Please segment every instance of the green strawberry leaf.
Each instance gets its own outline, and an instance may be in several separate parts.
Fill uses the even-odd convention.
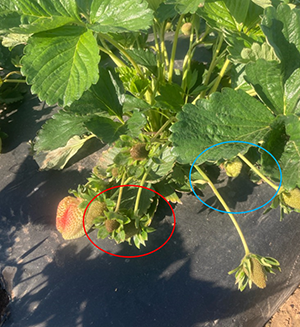
[[[25,44],[28,42],[29,36],[30,35],[23,34],[19,34],[11,33],[4,36],[2,38],[2,45],[5,47],[12,48],[20,44]]]
[[[122,109],[123,102],[125,101],[124,91],[120,80],[115,72],[111,70],[100,67],[99,71],[100,77],[97,83],[85,92],[79,100],[75,102],[68,108],[65,110],[81,115],[97,113],[103,113],[107,112],[109,115],[118,117],[122,119],[123,112]]]
[[[198,14],[204,18],[210,26],[214,28],[223,32],[225,28],[231,30],[239,31],[244,28],[248,32],[260,22],[260,16],[264,10],[249,0],[244,1],[218,0],[206,0],[204,7],[198,10]]]
[[[211,26],[211,27],[221,31],[226,28],[226,29],[233,30],[238,30],[236,21],[232,15],[229,11],[224,1],[221,0],[217,1],[212,0],[208,1],[206,0],[205,3],[204,7],[199,9],[198,14],[206,20],[207,24]],[[248,0],[247,3],[249,2]]]
[[[276,114],[282,114],[284,111],[284,105],[283,82],[283,76],[280,64],[276,61],[268,61],[260,59],[253,63],[247,65],[246,70],[246,80],[253,85],[256,92],[262,101]]]
[[[258,44],[256,45],[260,48],[261,44],[264,42],[264,38],[259,35],[253,34],[247,35],[243,33],[236,31],[231,31],[227,30],[224,34],[226,43],[228,44],[229,57],[233,62],[238,63],[247,63],[251,60],[250,59],[246,57],[245,59],[243,56],[246,50],[247,51],[252,51],[252,48],[253,44]]]
[[[300,68],[296,69],[284,83],[284,75],[282,69],[282,65],[275,61],[268,61],[260,59],[253,63],[246,66],[246,75],[245,79],[252,84],[260,98],[275,114],[282,114],[299,113],[300,111],[299,105],[300,93],[299,81],[300,75]]]
[[[34,155],[34,158],[38,164],[41,170],[48,169],[63,169],[67,163],[78,151],[89,138],[85,137],[82,138],[76,135],[69,140],[65,146],[56,149],[51,151],[43,151],[38,153]]]
[[[286,189],[290,190],[296,187],[300,187],[300,129],[299,118],[294,115],[290,115],[286,121],[286,133],[289,137],[289,139],[285,146],[284,151],[280,159],[280,165],[282,169],[283,179],[283,185]]]
[[[137,194],[140,188],[136,187],[124,187],[123,190],[121,203],[120,207],[121,211],[123,209],[129,210],[134,208],[136,200]],[[145,214],[150,206],[156,194],[153,192],[146,189],[142,189],[139,204],[138,215],[141,216]],[[151,184],[144,185],[150,189],[152,188]]]
[[[131,31],[147,30],[152,23],[153,15],[152,10],[148,9],[148,5],[146,1],[142,0],[124,0],[120,2],[119,0],[95,0],[92,2],[90,15],[91,23],[88,27],[96,32],[109,33]]]
[[[231,89],[225,88],[222,93],[213,93],[209,100],[198,100],[197,105],[188,104],[184,106],[182,111],[177,115],[178,121],[171,128],[172,134],[171,138],[174,148],[174,152],[177,156],[180,163],[192,163],[201,152],[214,144],[226,141],[244,141],[254,143],[260,142],[271,129],[270,125],[274,119],[273,115],[264,105],[241,90],[235,91]],[[208,151],[201,156],[198,161],[199,164],[206,161],[216,161],[222,159],[231,159],[240,152],[244,153],[248,150],[249,145],[238,143],[229,143],[215,148],[214,151]]]
[[[192,13],[192,14],[196,12],[199,6],[199,5],[204,3],[204,0],[167,0],[165,3],[167,4],[174,5],[177,12],[181,14],[185,14]]]
[[[54,29],[64,25],[73,23],[82,24],[81,20],[78,14],[78,8],[75,0],[54,0],[56,1],[46,0],[41,1],[35,0],[12,0],[12,3],[15,4],[15,12],[20,15],[20,20],[19,22],[12,31],[16,33],[24,33],[28,34],[41,32]],[[11,15],[15,13],[12,12]]]
[[[300,114],[300,86],[299,82],[300,78],[300,68],[297,68],[291,75],[287,80],[284,86],[285,100],[285,113],[288,114],[292,113],[296,114]]]
[[[128,49],[127,52],[134,61],[138,64],[147,68],[148,68],[149,71],[155,75],[157,74],[157,65],[156,56],[153,52],[147,51],[143,49]],[[126,60],[126,58],[122,58],[125,60]]]
[[[155,98],[157,105],[167,109],[173,112],[179,112],[184,104],[183,95],[182,97],[183,92],[182,88],[177,84],[174,83],[170,84],[160,85],[159,91],[160,95]]]
[[[92,118],[87,121],[86,121],[85,125],[88,130],[94,134],[101,140],[105,143],[109,143],[110,144],[117,140],[122,134],[126,134],[126,125],[114,121],[109,118],[97,116],[93,116]]]
[[[246,63],[251,62],[255,62],[259,59],[264,59],[267,61],[278,60],[276,56],[272,47],[265,42],[261,44],[255,42],[251,44],[251,48],[244,48],[241,52],[240,57],[241,55],[241,60]]]
[[[98,240],[99,238],[104,239],[110,235],[105,226],[104,224],[102,227],[101,225],[98,229],[97,236]]]
[[[167,20],[169,19],[173,19],[178,14],[175,8],[174,4],[161,3],[161,4],[155,12],[155,16],[158,21],[162,23]]]
[[[265,138],[262,146],[267,150],[274,156],[277,161],[279,161],[284,151],[285,146],[288,140],[288,136],[286,134],[285,128],[285,124],[288,118],[285,116],[279,115],[271,125],[271,131],[267,134]],[[267,175],[274,181],[279,182],[280,176],[278,167],[275,161],[266,151],[260,150],[261,154],[261,160],[262,168],[263,172]]]
[[[268,40],[268,43],[273,47],[276,54],[279,59],[282,62],[285,74],[285,80],[289,77],[294,70],[300,67],[300,23],[299,25],[300,18],[300,11],[297,9],[292,10],[287,4],[280,4],[277,8],[271,7],[266,7],[261,27]]]
[[[78,26],[66,26],[51,31],[37,34],[30,38],[27,45],[24,50],[25,54],[21,61],[22,65],[22,74],[26,76],[28,84],[32,85],[32,92],[38,94],[40,100],[44,100],[50,105],[57,103],[59,100],[65,107],[82,96],[83,92],[90,88],[91,85],[96,83],[99,77],[98,70],[98,64],[100,59],[97,43],[92,32]]]
[[[142,128],[144,127],[147,122],[146,116],[142,113],[137,111],[135,111],[131,117],[126,121],[127,133],[127,135],[129,135],[133,137],[138,137],[141,132]]]
[[[127,112],[133,112],[134,110],[145,111],[151,108],[151,105],[146,102],[131,95],[127,94],[125,96],[125,102],[123,108],[124,113]]]
[[[34,141],[34,150],[38,153],[42,151],[47,151],[54,150],[61,147],[65,146],[72,137],[76,135],[82,135],[88,132],[87,128],[84,125],[84,121],[88,118],[86,117],[75,116],[60,110],[58,113],[53,115],[51,119],[46,122],[39,131]]]
[[[169,201],[173,203],[178,203],[182,204],[181,200],[180,199],[174,189],[174,184],[172,181],[163,179],[165,180],[163,180],[153,185],[156,191],[166,198]]]
[[[18,13],[14,11],[2,11],[0,14],[0,34],[3,34],[11,32],[12,29],[17,26],[21,23],[21,15]]]
[[[175,163],[175,161],[176,157],[172,154],[171,149],[171,148],[167,147],[160,156],[149,160],[145,168],[146,168],[151,165],[151,168],[147,176],[147,181],[153,183],[160,181],[165,176],[171,171]]]
[[[148,3],[149,8],[153,10],[153,11],[157,10],[160,5],[164,0],[146,0]]]
[[[272,1],[270,0],[252,0],[252,2],[263,8],[265,8],[269,6],[272,6]]]

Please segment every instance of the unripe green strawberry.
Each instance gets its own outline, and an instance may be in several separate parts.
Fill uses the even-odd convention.
[[[60,202],[57,209],[56,223],[56,227],[58,231],[62,234],[62,236],[65,240],[74,239],[80,237],[84,235],[83,222],[83,210],[78,207],[83,200],[79,198],[75,198],[71,196],[67,196],[62,200]]]
[[[297,188],[296,188],[286,193],[282,193],[282,197],[285,203],[286,204],[291,207],[300,210],[300,190]]]
[[[113,167],[111,171],[112,176],[114,177],[118,177],[118,168],[117,167]]]
[[[250,275],[247,269],[244,269],[245,274],[246,274],[253,283],[260,288],[265,288],[266,286],[266,276],[265,274],[262,266],[257,258],[252,257],[248,260],[250,260],[251,266],[251,270]]]
[[[191,33],[192,28],[192,24],[190,22],[186,22],[188,23],[183,24],[181,28],[182,33],[185,35],[190,35]]]
[[[105,222],[105,226],[107,231],[110,233],[111,233],[115,230],[120,226],[120,223],[114,219],[113,220],[107,219]]]
[[[167,31],[171,30],[172,26],[172,23],[171,22],[167,22],[166,25],[165,30]]]
[[[132,237],[138,233],[139,231],[135,226],[135,225],[134,221],[129,222],[131,223],[125,225],[124,227],[125,233],[125,239],[128,239]]]
[[[149,151],[146,150],[146,145],[143,143],[139,143],[135,145],[130,149],[130,154],[133,159],[136,160],[143,160],[147,158],[148,156]]]
[[[233,178],[237,177],[240,173],[242,169],[243,164],[239,158],[236,158],[232,161],[230,161],[225,164],[225,167],[226,173],[229,177],[233,177]]]
[[[101,216],[102,216],[106,208],[106,204],[103,202],[101,202],[94,200],[90,205],[87,213],[85,219],[85,226],[91,228],[93,224],[93,221],[96,217]]]

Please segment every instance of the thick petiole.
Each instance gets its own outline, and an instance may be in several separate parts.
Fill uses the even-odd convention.
[[[245,251],[245,255],[248,255],[250,252],[247,243],[243,234],[233,214],[229,213],[231,211],[230,210],[226,203],[214,185],[208,177],[199,166],[195,166],[196,169],[204,179],[209,185],[215,194],[216,196],[223,206],[226,212],[227,210],[228,214],[232,221],[239,235],[243,245]]]

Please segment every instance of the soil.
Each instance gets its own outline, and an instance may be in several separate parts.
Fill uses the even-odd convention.
[[[300,285],[296,290],[290,297],[280,308],[265,326],[266,327],[300,327]]]
[[[0,286],[0,326],[2,326],[2,325],[6,319],[6,318],[8,314],[7,306],[9,302],[9,297],[6,291],[1,287],[1,283]]]

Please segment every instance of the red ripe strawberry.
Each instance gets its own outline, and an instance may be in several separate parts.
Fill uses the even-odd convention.
[[[83,227],[83,215],[84,211],[78,207],[83,200],[79,198],[75,198],[71,196],[67,196],[62,200],[60,202],[57,209],[56,222],[56,226],[57,230],[61,233],[63,238],[66,240],[78,238],[85,234]]]

